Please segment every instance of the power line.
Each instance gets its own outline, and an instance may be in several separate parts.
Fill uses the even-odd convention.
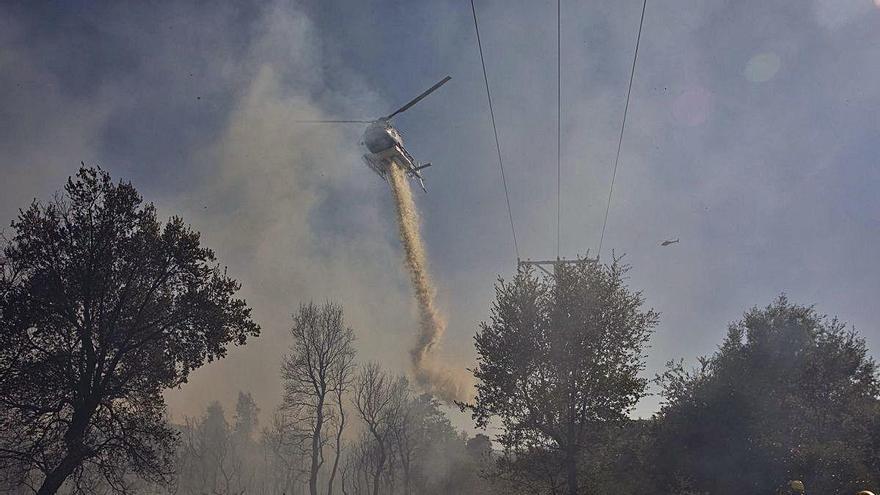
[[[597,252],[597,258],[601,253],[602,247],[604,239],[613,192],[619,162],[626,123],[628,110],[638,55],[642,31],[645,15],[647,0],[643,0],[643,4],[634,54],[628,88],[626,96],[626,100],[615,160],[603,224],[599,245]]]
[[[561,246],[560,238],[561,224],[561,5],[561,0],[557,0],[557,258],[559,258]]]
[[[476,34],[485,84],[491,119],[500,169],[502,182],[504,189],[513,241],[517,260],[521,259],[520,258],[512,214],[511,204],[509,197],[509,193],[504,170],[499,138],[495,119],[493,106],[488,78],[486,69],[475,7],[474,0],[470,0],[471,4]]]

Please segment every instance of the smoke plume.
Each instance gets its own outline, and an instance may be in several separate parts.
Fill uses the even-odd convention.
[[[437,309],[434,298],[436,292],[431,281],[427,268],[426,256],[420,233],[419,219],[409,184],[401,167],[393,163],[389,172],[391,188],[394,196],[400,236],[405,252],[405,262],[410,275],[419,310],[419,331],[415,345],[411,351],[411,359],[416,381],[422,388],[447,402],[468,400],[468,384],[463,372],[456,373],[439,363],[434,352],[437,348],[446,329],[446,322]]]

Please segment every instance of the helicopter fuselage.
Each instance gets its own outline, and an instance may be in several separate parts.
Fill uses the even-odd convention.
[[[390,122],[385,120],[379,120],[369,125],[364,132],[363,143],[371,153],[380,153],[395,146],[403,147],[403,143],[402,138],[398,130],[392,126]]]
[[[366,164],[381,177],[387,181],[387,174],[391,166],[397,165],[403,168],[407,175],[419,182],[422,189],[426,191],[420,171],[431,164],[419,164],[406,150],[403,145],[403,140],[399,131],[387,119],[380,119],[370,124],[364,132],[363,143],[369,153],[363,155]]]

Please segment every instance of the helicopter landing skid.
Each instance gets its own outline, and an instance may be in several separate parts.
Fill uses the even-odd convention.
[[[363,158],[366,164],[384,180],[388,182],[387,174],[390,167],[395,166],[395,163],[402,168],[406,175],[413,179],[418,181],[423,191],[427,192],[419,170],[430,166],[430,164],[421,165],[417,165],[407,151],[400,147],[395,146],[381,152],[373,154],[364,154]]]

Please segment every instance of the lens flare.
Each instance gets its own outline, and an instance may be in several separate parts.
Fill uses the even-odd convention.
[[[758,83],[762,83],[773,79],[779,70],[781,65],[781,61],[778,55],[771,52],[754,55],[748,62],[744,70],[744,75],[749,82]]]

